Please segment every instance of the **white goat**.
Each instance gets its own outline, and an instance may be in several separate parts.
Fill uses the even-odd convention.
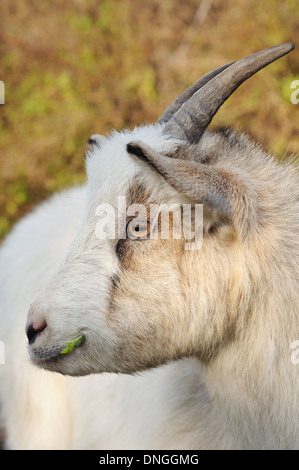
[[[212,133],[206,129],[220,106],[243,81],[265,66],[293,49],[293,44],[284,44],[260,52],[211,72],[185,91],[168,109],[156,124],[92,139],[93,149],[87,156],[88,185],[56,195],[18,223],[0,250],[0,339],[5,342],[6,364],[1,366],[1,405],[6,437],[6,447],[13,449],[198,449],[243,448],[278,449],[299,448],[299,367],[291,362],[291,343],[299,338],[298,279],[299,181],[297,171],[292,165],[280,164],[244,135],[228,130]],[[160,222],[157,239],[150,239],[148,209],[153,204],[203,204],[203,241],[200,250],[187,250],[185,238],[162,239]],[[98,207],[118,207],[118,196],[126,196],[127,205],[140,204],[146,207],[146,216],[110,219],[111,227],[126,225],[126,237],[101,237],[95,235],[100,217]],[[68,354],[60,353],[79,336],[85,340]],[[29,360],[24,329],[30,303],[26,330],[29,341]]]

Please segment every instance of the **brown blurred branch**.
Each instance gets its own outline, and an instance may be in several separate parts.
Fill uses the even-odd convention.
[[[179,60],[187,55],[190,47],[200,28],[203,24],[207,17],[211,8],[213,0],[202,0],[195,14],[191,23],[186,31],[184,36],[174,53],[171,57],[171,65],[176,65]]]

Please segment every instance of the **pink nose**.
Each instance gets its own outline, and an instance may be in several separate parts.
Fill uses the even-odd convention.
[[[35,314],[34,316],[33,312],[34,310],[31,305],[28,314],[28,319],[26,327],[26,332],[29,342],[30,345],[33,344],[36,338],[47,326],[46,320],[43,318],[38,318],[34,319]]]
[[[45,321],[44,322],[39,325],[41,326],[38,326],[35,324],[30,323],[27,327],[26,330],[26,332],[29,342],[30,345],[34,343],[35,340],[39,333],[40,333],[45,329],[47,325]]]

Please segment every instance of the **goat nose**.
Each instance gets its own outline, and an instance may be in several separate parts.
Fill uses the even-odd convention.
[[[42,321],[34,323],[29,323],[26,329],[26,332],[29,342],[30,345],[34,343],[35,340],[39,333],[40,333],[46,328],[47,324],[45,320],[42,320]]]

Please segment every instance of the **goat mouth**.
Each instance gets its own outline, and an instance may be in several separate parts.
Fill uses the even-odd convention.
[[[30,357],[33,364],[39,366],[46,367],[47,364],[51,362],[51,363],[63,359],[63,357],[60,353],[61,347],[57,346],[54,347],[39,349],[32,348],[30,351]]]
[[[71,353],[80,346],[81,346],[85,339],[85,335],[81,334],[80,336],[76,337],[73,341],[69,341],[61,345],[55,345],[50,347],[44,348],[33,348],[35,347],[30,348],[30,354],[32,362],[36,365],[45,366],[50,363],[56,362],[62,360],[66,355]]]

